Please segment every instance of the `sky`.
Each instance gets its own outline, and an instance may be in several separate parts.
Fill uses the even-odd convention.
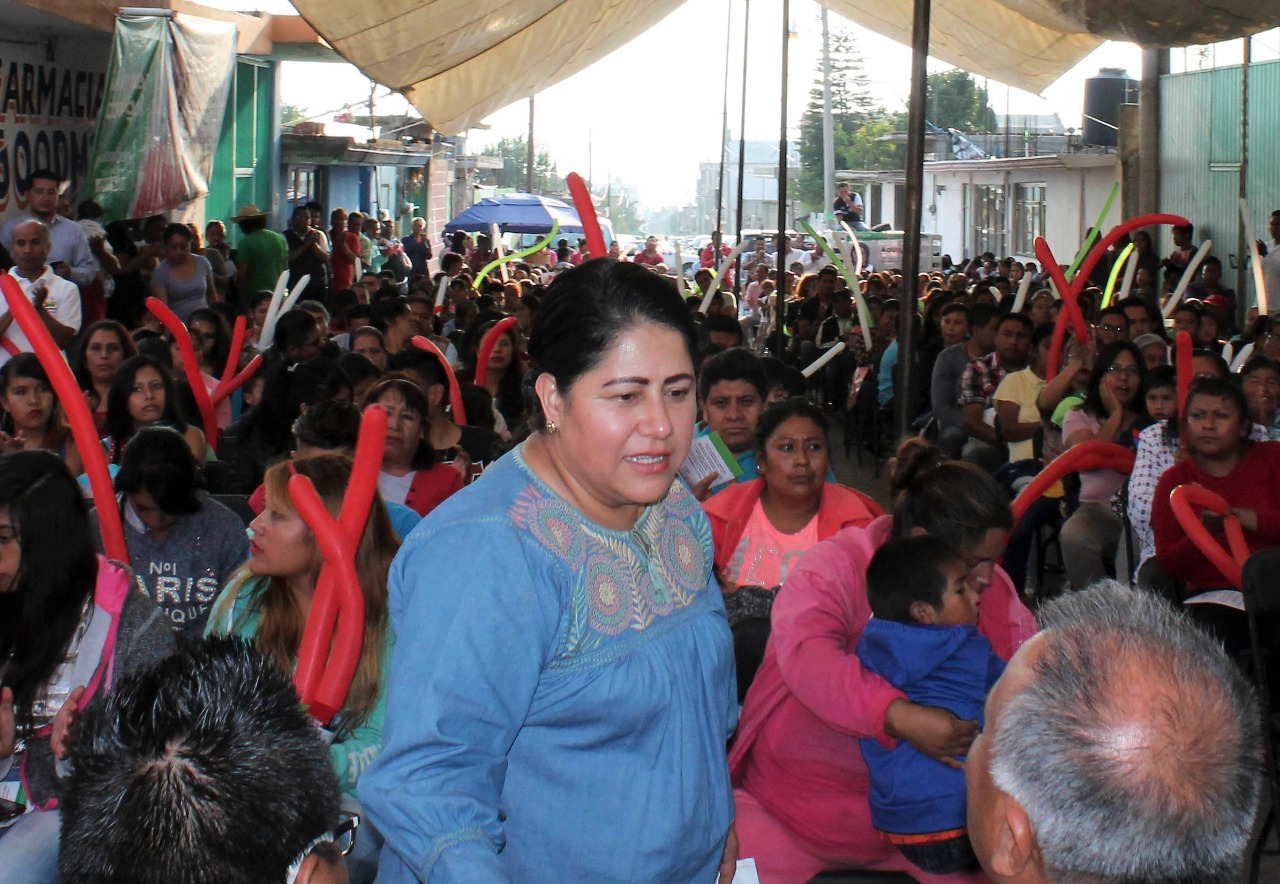
[[[700,162],[719,160],[725,75],[725,29],[729,13],[729,130],[737,138],[741,98],[743,3],[738,0],[690,0],[663,21],[605,59],[540,93],[536,98],[535,143],[553,156],[560,172],[577,171],[598,185],[610,177],[634,188],[644,206],[650,210],[693,203]],[[748,53],[746,138],[778,141],[781,89],[781,0],[752,0]],[[1130,43],[1105,43],[1039,97],[992,81],[988,86],[991,106],[996,113],[1031,114],[1057,113],[1066,126],[1080,127],[1084,81],[1103,67],[1125,68],[1136,78],[1140,73],[1140,49]],[[321,118],[347,104],[359,104],[356,113],[366,113],[370,81],[346,64],[284,63],[281,81],[282,100]],[[910,88],[910,50],[831,13],[831,28],[852,31],[861,52],[874,100],[891,110],[904,110]],[[794,137],[821,57],[820,7],[810,0],[792,0],[787,122]],[[527,133],[528,103],[522,100],[485,118],[486,129],[469,132],[468,149],[477,150],[500,139]],[[283,13],[294,11],[287,0],[201,0],[209,6]],[[376,113],[402,113],[408,102],[379,88]],[[930,72],[949,66],[930,61]]]

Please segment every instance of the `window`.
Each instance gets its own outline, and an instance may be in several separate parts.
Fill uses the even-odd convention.
[[[1024,255],[1034,254],[1034,244],[1037,237],[1045,235],[1045,194],[1046,188],[1044,183],[1015,184],[1014,193],[1015,198],[1013,241],[1015,254]]]
[[[965,185],[965,213],[973,244],[971,254],[978,255],[989,251],[998,256],[1005,255],[1005,197],[1003,185]]]

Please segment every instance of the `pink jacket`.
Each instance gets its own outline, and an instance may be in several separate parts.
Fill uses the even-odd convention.
[[[703,505],[711,524],[715,551],[715,565],[722,570],[727,567],[742,537],[755,505],[764,490],[764,479],[756,479],[748,482],[731,486],[705,501]],[[873,499],[851,488],[828,482],[824,485],[818,511],[818,540],[825,540],[844,528],[853,526],[864,527],[877,517],[883,515],[883,510]]]
[[[840,855],[857,855],[863,843],[870,850],[884,850],[871,826],[868,799],[868,777],[857,740],[871,736],[892,747],[894,741],[884,733],[885,710],[892,701],[905,695],[862,666],[854,651],[871,612],[866,595],[865,572],[876,549],[890,537],[893,517],[884,515],[865,528],[848,528],[812,548],[793,566],[772,610],[772,631],[762,663],[749,690],[729,759],[732,783],[755,797],[768,811],[813,847]],[[981,598],[979,630],[1006,661],[1037,630],[1031,614],[1021,603],[1007,575],[999,567]]]

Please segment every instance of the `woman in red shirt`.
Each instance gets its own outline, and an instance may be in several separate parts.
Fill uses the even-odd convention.
[[[1184,422],[1188,456],[1165,471],[1158,484],[1153,503],[1152,520],[1157,556],[1162,569],[1171,577],[1185,583],[1187,595],[1228,586],[1227,581],[1182,529],[1174,516],[1169,500],[1172,490],[1183,484],[1198,484],[1224,497],[1241,523],[1250,551],[1280,547],[1280,444],[1249,441],[1251,424],[1244,394],[1233,380],[1203,377],[1191,386]],[[1222,538],[1222,518],[1206,512],[1201,518],[1212,533]]]

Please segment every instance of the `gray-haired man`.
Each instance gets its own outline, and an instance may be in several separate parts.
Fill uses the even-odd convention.
[[[1259,798],[1262,752],[1258,706],[1250,687],[1216,641],[1156,597],[1107,581],[1044,606],[1039,615],[1044,630],[1020,649],[987,700],[986,729],[975,742],[966,761],[969,832],[976,854],[993,881],[1071,884],[1148,881],[1210,884],[1235,881],[1244,859]]]

